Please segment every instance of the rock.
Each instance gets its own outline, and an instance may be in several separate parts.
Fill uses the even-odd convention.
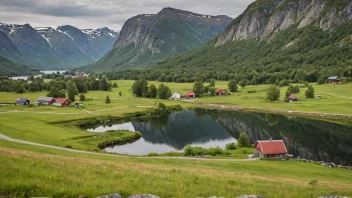
[[[347,198],[349,197],[341,196],[329,195],[331,196],[326,196],[316,197],[319,198]]]
[[[87,198],[89,197],[85,195],[81,195],[81,196],[78,197],[80,198]]]
[[[160,198],[160,197],[155,195],[149,194],[141,194],[137,195],[133,195],[128,197],[129,198]]]
[[[298,159],[302,159],[299,155],[297,158]]]
[[[237,197],[238,198],[265,198],[265,197],[257,195],[244,195]]]
[[[105,195],[97,197],[98,198],[121,198],[123,197],[119,194],[111,194],[109,195]]]

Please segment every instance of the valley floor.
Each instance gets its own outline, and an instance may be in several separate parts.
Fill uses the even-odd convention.
[[[55,148],[49,148],[4,140],[0,140],[0,197],[26,197],[30,196],[75,197],[86,194],[90,197],[106,194],[119,193],[125,196],[140,193],[150,193],[165,197],[205,197],[216,196],[233,197],[245,194],[257,194],[268,197],[315,197],[330,194],[352,196],[352,172],[344,169],[330,169],[322,166],[292,161],[268,161],[264,160],[250,161],[223,161],[187,160],[172,158],[144,158],[107,156],[88,153],[76,153],[69,150],[59,150]],[[61,148],[69,146],[75,149],[80,150],[103,153],[97,149],[95,145],[85,142],[75,141],[71,138],[92,134],[67,123],[53,124],[57,122],[111,115],[121,117],[126,113],[146,110],[160,102],[170,105],[180,104],[185,108],[204,107],[203,104],[209,104],[239,106],[267,109],[335,114],[352,115],[352,92],[352,84],[342,85],[327,85],[315,86],[316,94],[322,96],[323,100],[303,100],[293,103],[276,102],[272,103],[265,101],[266,85],[254,86],[249,86],[230,96],[218,97],[205,96],[194,101],[177,101],[137,98],[131,96],[130,88],[134,81],[116,81],[120,86],[111,92],[93,91],[86,94],[86,98],[91,99],[82,103],[86,106],[82,109],[74,108],[4,106],[0,106],[0,134],[19,140],[60,147]],[[46,95],[47,92],[18,94],[0,92],[0,102],[12,102],[19,97],[28,97],[33,103],[40,95]],[[172,91],[182,93],[193,88],[193,84],[187,84],[166,83]],[[351,124],[351,118],[329,118],[329,120]],[[217,82],[216,88],[227,89],[227,82]],[[106,95],[110,96],[111,104],[105,104]],[[305,98],[303,88],[298,98]],[[284,87],[281,91],[282,97],[288,87]],[[250,94],[251,89],[258,91]],[[122,97],[118,96],[118,92],[122,92]],[[161,84],[156,82],[149,82],[157,85]],[[316,180],[316,184],[308,184]]]

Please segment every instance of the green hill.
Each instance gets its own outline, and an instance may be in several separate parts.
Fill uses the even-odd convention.
[[[27,66],[18,64],[11,61],[5,58],[0,56],[0,76],[14,76],[29,75],[39,73],[39,71],[37,71]]]

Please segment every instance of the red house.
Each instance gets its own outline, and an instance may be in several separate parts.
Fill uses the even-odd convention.
[[[70,106],[71,103],[69,99],[65,98],[56,98],[56,103],[53,104],[56,106],[66,107]]]
[[[220,88],[217,92],[217,95],[221,96],[225,95],[225,92],[221,89]]]
[[[331,84],[338,84],[342,83],[342,80],[337,76],[332,76],[328,78],[328,82]]]
[[[191,91],[187,91],[186,93],[185,91],[184,97],[187,98],[195,98],[195,93]]]
[[[289,101],[297,101],[298,99],[298,97],[293,94],[292,93],[289,97]]]
[[[287,150],[283,140],[269,140],[265,141],[257,141],[257,143],[255,145],[254,157],[261,158],[284,158],[287,153]]]

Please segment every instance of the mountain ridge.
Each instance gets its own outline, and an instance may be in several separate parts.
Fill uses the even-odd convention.
[[[233,19],[224,15],[216,16],[197,14],[187,11],[180,10],[172,8],[165,8],[156,14],[141,14],[128,19],[125,23],[111,51],[96,63],[83,68],[87,70],[106,70],[124,67],[144,66],[153,63],[157,62],[171,56],[183,53],[199,46],[218,35]]]

